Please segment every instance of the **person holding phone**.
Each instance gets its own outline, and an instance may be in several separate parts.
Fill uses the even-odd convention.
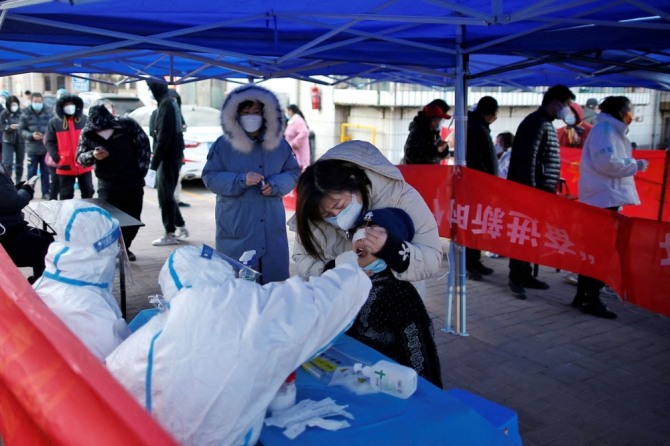
[[[45,231],[28,225],[24,218],[22,210],[30,201],[34,194],[34,185],[38,178],[37,176],[32,177],[30,181],[24,183],[17,189],[12,180],[9,172],[5,170],[4,166],[0,162],[0,243],[9,256],[17,267],[32,267],[33,275],[27,279],[32,283],[41,276],[45,268],[45,258],[49,246],[54,239],[52,235]]]
[[[141,220],[145,182],[144,178],[149,168],[150,154],[149,138],[138,123],[131,118],[113,116],[104,105],[90,107],[87,123],[80,135],[76,161],[84,167],[95,166],[95,173],[98,180],[98,197],[135,218]],[[126,228],[121,229],[129,261],[136,261],[136,256],[129,249],[138,232],[138,227]]]

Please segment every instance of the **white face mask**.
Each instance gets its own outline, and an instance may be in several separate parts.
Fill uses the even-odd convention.
[[[10,107],[11,112],[15,112],[18,111],[19,107],[17,103],[16,105],[15,103],[10,106]]]
[[[37,112],[41,111],[43,108],[43,103],[32,103],[32,108]]]
[[[568,125],[575,125],[576,123],[576,117],[573,113],[569,113],[566,117],[565,115],[564,122]]]
[[[241,127],[243,128],[245,132],[251,133],[255,132],[260,129],[261,125],[262,125],[263,117],[258,115],[242,115],[239,119]]]
[[[69,115],[74,115],[76,110],[76,105],[71,104],[69,105],[65,105],[63,108],[63,110],[64,114]]]
[[[326,218],[325,221],[344,230],[348,230],[352,228],[359,216],[362,210],[362,204],[358,202],[356,195],[352,194],[350,204],[345,208],[339,212],[337,216]]]
[[[499,155],[503,152],[503,148],[499,144],[495,144],[495,146],[496,154]]]

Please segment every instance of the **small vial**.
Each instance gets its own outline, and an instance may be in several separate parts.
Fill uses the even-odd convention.
[[[268,408],[273,413],[288,409],[294,406],[296,402],[297,390],[295,382],[297,375],[295,371],[288,376],[275,395]]]

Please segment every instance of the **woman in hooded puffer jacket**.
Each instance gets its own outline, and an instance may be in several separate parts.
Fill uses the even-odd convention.
[[[286,280],[289,276],[289,255],[285,212],[282,198],[294,188],[301,170],[292,149],[283,136],[285,127],[284,114],[276,96],[268,90],[252,83],[238,88],[229,93],[222,107],[221,121],[224,135],[219,138],[210,149],[202,177],[207,188],[217,195],[216,204],[216,249],[237,260],[246,251],[255,250],[255,256],[248,265],[261,273],[260,282],[265,283]]]

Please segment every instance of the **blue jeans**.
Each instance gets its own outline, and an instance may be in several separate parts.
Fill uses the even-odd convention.
[[[48,167],[45,162],[45,154],[40,155],[29,155],[28,173],[27,176],[29,180],[32,177],[37,174],[39,167],[41,185],[42,197],[48,196],[50,193],[50,171]]]

